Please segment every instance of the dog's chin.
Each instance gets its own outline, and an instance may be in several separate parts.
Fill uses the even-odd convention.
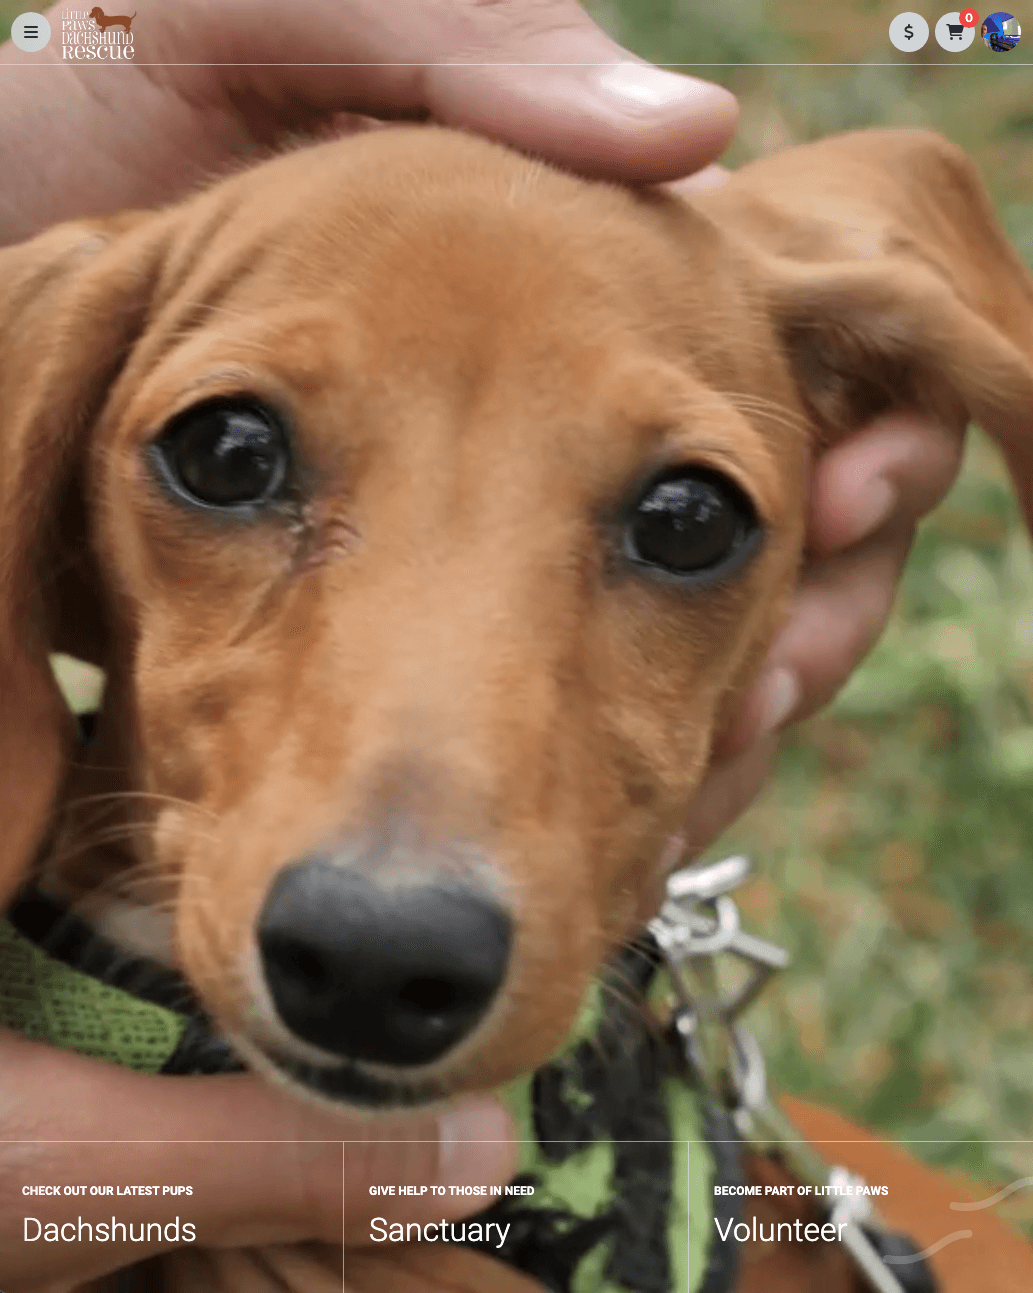
[[[256,1044],[253,1040],[235,1036],[230,1041],[248,1067],[306,1098],[332,1104],[342,1112],[370,1113],[393,1109],[419,1109],[442,1104],[456,1094],[440,1076],[412,1075],[400,1070],[394,1073],[384,1067],[373,1068],[354,1061],[320,1064],[301,1060]]]

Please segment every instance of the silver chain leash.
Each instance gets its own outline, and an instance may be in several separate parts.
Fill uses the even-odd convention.
[[[737,1021],[773,975],[789,963],[787,950],[742,930],[738,908],[729,894],[749,877],[753,867],[746,857],[734,856],[677,871],[668,878],[666,901],[648,928],[663,955],[675,997],[673,1026],[681,1042],[683,1056],[693,1076],[729,1112],[739,1137],[762,1153],[776,1153],[801,1183],[824,1189],[836,1200],[829,1220],[843,1226],[842,1244],[874,1293],[906,1293],[861,1226],[885,1229],[867,1196],[856,1194],[865,1181],[841,1166],[829,1165],[770,1100],[763,1057],[755,1037]],[[728,954],[746,963],[751,971],[742,986],[723,998],[717,978],[717,956]]]

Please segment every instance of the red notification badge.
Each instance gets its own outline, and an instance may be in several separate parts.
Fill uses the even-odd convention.
[[[967,28],[972,28],[976,26],[979,20],[978,14],[973,9],[967,9],[960,12],[959,16],[959,20],[962,25]]]

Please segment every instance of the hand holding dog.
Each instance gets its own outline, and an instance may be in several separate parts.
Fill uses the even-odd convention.
[[[728,144],[736,119],[735,100],[722,88],[650,67],[615,45],[572,0],[533,6],[375,5],[363,1],[332,12],[311,0],[305,15],[251,0],[168,11],[145,1],[133,27],[169,66],[140,66],[138,79],[113,81],[111,68],[70,66],[43,105],[37,80],[18,67],[37,57],[61,57],[53,44],[40,56],[22,55],[8,44],[0,52],[10,120],[31,111],[33,132],[7,131],[3,146],[7,176],[26,173],[26,183],[8,185],[8,211],[0,210],[0,242],[20,240],[57,219],[173,199],[228,164],[253,161],[289,137],[355,126],[354,112],[392,118],[422,116],[473,129],[582,171],[630,181],[661,180],[704,168]],[[811,511],[811,561],[791,618],[772,653],[769,673],[751,692],[721,745],[725,753],[742,753],[790,719],[811,714],[833,696],[882,630],[916,522],[946,493],[961,463],[958,439],[919,420],[895,417],[833,448],[817,465]],[[708,167],[686,184],[689,189],[721,182],[718,168]],[[34,163],[49,131],[54,141],[44,177]],[[76,148],[70,148],[62,105],[76,114]],[[756,777],[743,776],[744,804],[760,785]]]
[[[814,465],[808,527],[809,553],[786,622],[770,650],[765,671],[741,701],[717,743],[714,760],[684,831],[687,848],[685,862],[707,848],[749,805],[770,775],[781,728],[814,714],[836,695],[881,634],[889,615],[918,521],[944,498],[960,471],[964,443],[958,436],[919,417],[897,414],[885,417],[826,452]],[[1015,475],[1018,488],[1033,489],[1033,466],[1024,476]],[[1033,509],[1027,504],[1026,515],[1033,522]]]
[[[609,41],[575,5],[485,7],[354,4],[344,8],[310,4],[307,15],[261,4],[178,7],[176,17],[138,0],[135,34],[155,41],[156,61],[200,66],[123,69],[62,67],[43,79],[32,61],[61,58],[56,42],[42,56],[23,56],[9,44],[0,51],[7,128],[0,146],[8,183],[0,200],[0,244],[18,241],[63,218],[172,200],[215,173],[260,157],[291,135],[348,127],[338,114],[356,111],[392,117],[431,114],[586,170],[631,179],[663,179],[700,167],[723,149],[735,124],[735,100],[719,88],[649,68]],[[478,1102],[452,1111],[444,1128],[432,1120],[405,1123],[410,1144],[389,1142],[391,1120],[353,1124],[303,1112],[251,1077],[198,1081],[143,1077],[2,1034],[0,1041],[3,1100],[0,1207],[13,1216],[27,1215],[22,1185],[123,1179],[129,1161],[137,1177],[194,1183],[193,1213],[208,1242],[227,1245],[341,1235],[341,1151],[337,1143],[296,1148],[288,1142],[355,1137],[343,1204],[347,1239],[362,1240],[368,1231],[370,1185],[403,1178],[423,1182],[504,1182],[513,1172],[507,1120],[500,1106]],[[16,1290],[103,1273],[84,1269],[82,1253],[62,1244],[22,1248],[17,1269],[5,1258],[5,1288]],[[258,1139],[243,1171],[238,1148],[221,1155],[209,1142]],[[370,64],[344,70],[289,66],[314,61]],[[476,1210],[477,1200],[448,1200],[450,1218]],[[246,70],[232,64],[242,61],[287,64]],[[419,1201],[406,1199],[406,1220],[415,1218]],[[377,1207],[390,1217],[390,1198]],[[59,31],[60,8],[49,15]]]
[[[190,1079],[145,1076],[32,1043],[0,1029],[0,1211],[11,1234],[10,1217],[66,1220],[107,1221],[113,1212],[124,1222],[154,1221],[163,1214],[153,1198],[75,1197],[54,1202],[22,1195],[23,1185],[191,1184],[193,1195],[166,1202],[166,1212],[194,1222],[207,1248],[233,1248],[320,1239],[335,1245],[345,1242],[368,1243],[370,1216],[409,1221],[461,1218],[484,1204],[468,1197],[370,1198],[370,1186],[397,1183],[456,1185],[502,1184],[513,1175],[516,1153],[503,1109],[492,1101],[470,1100],[440,1116],[344,1120],[306,1107],[248,1076]],[[125,1263],[124,1244],[24,1243],[3,1254],[4,1293],[33,1293],[108,1273]],[[159,1245],[133,1244],[135,1260],[158,1250]],[[346,1139],[346,1189],[342,1200],[342,1138]]]
[[[724,150],[736,125],[736,100],[720,87],[650,67],[611,41],[572,0],[475,6],[446,0],[433,3],[312,0],[288,7],[263,0],[232,0],[216,6],[189,0],[172,8],[146,0],[134,0],[135,65],[62,62],[60,34],[64,5],[48,11],[55,38],[38,54],[23,54],[10,43],[0,49],[5,129],[0,151],[6,183],[0,202],[0,244],[20,240],[61,219],[175,200],[211,177],[260,159],[289,141],[356,126],[354,113],[394,119],[423,117],[482,133],[581,171],[641,181],[665,180],[698,169]]]
[[[410,11],[410,6],[326,13],[314,4],[308,25],[259,5],[236,3],[212,13],[178,11],[175,27],[152,10],[166,63],[328,59],[327,30],[346,23],[352,30],[338,36],[337,57],[376,65],[346,70],[290,67],[150,68],[132,88],[135,104],[112,92],[111,69],[70,70],[43,115],[42,129],[52,134],[47,174],[35,174],[42,136],[8,131],[9,175],[24,175],[0,220],[9,241],[66,216],[170,199],[230,163],[254,159],[288,135],[334,127],[337,112],[433,116],[529,148],[592,173],[653,180],[692,170],[719,152],[732,128],[735,110],[725,93],[632,63],[572,5]],[[753,792],[770,747],[759,735],[820,705],[840,686],[883,624],[916,519],[949,487],[961,456],[957,439],[920,423],[895,418],[831,450],[817,465],[811,515],[812,554],[792,616],[771,655],[772,671],[746,700],[723,748],[739,759],[720,765],[700,801],[694,843],[725,825]],[[8,1139],[43,1136],[36,1092],[68,1091],[69,1133],[82,1136],[82,1108],[99,1109],[96,1139],[144,1139],[158,1118],[167,1138],[217,1136],[232,1124],[236,1138],[304,1139],[297,1112],[269,1107],[276,1098],[247,1078],[206,1085],[134,1077],[10,1040],[3,1062],[8,1101],[22,1100],[22,1136],[3,1128]],[[219,1199],[222,1166],[194,1146],[162,1143],[153,1149],[164,1178],[173,1175],[171,1154],[209,1183],[225,1215],[210,1218],[227,1243],[247,1242],[246,1222],[261,1218],[263,1239],[339,1233],[339,1212],[330,1207],[321,1221],[301,1187],[312,1189],[318,1173],[282,1173],[283,1148],[273,1145],[246,1182],[226,1180]],[[7,65],[15,117],[41,107],[40,85]],[[87,1178],[104,1176],[104,1155],[124,1162],[124,1146],[93,1147]],[[352,1199],[368,1213],[367,1182],[386,1172],[377,1150]],[[510,1167],[497,1153],[494,1164],[477,1163],[478,1180],[503,1179]],[[24,1180],[10,1151],[0,1182],[4,1194]],[[55,1145],[48,1164],[35,1160],[35,1176],[57,1171],[67,1148]],[[486,48],[496,60],[539,64],[532,68],[491,67],[476,61]],[[561,62],[601,64],[612,72],[607,81],[596,68],[543,69]],[[327,1153],[326,1181],[339,1180],[337,1145]],[[18,138],[31,138],[31,156],[17,157]],[[61,1140],[61,1126],[51,1122],[48,1138]],[[382,62],[389,55],[411,64],[402,68]],[[69,120],[82,130],[70,143]],[[343,1134],[336,1119],[326,1137]],[[415,1165],[425,1180],[432,1164]],[[134,25],[142,34],[147,8]]]
[[[342,8],[311,4],[306,14],[261,4],[178,7],[175,19],[142,0],[134,26],[139,41],[154,40],[159,60],[200,66],[127,69],[63,68],[42,80],[31,60],[61,56],[55,45],[41,56],[22,56],[9,44],[0,53],[5,96],[4,169],[9,181],[0,204],[0,242],[17,241],[62,218],[175,199],[209,175],[261,156],[286,137],[332,125],[335,114],[359,111],[393,116],[432,114],[594,171],[652,180],[702,166],[723,148],[734,126],[735,102],[726,92],[631,61],[572,4],[545,9],[355,4]],[[249,1077],[190,1082],[138,1076],[2,1035],[5,1149],[0,1154],[0,1207],[24,1215],[23,1183],[122,1179],[131,1160],[135,1177],[194,1183],[193,1212],[208,1242],[233,1244],[341,1236],[341,1150],[337,1143],[296,1148],[276,1142],[353,1136],[365,1144],[350,1146],[345,1217],[354,1216],[356,1242],[368,1233],[369,1185],[386,1181],[500,1183],[512,1175],[513,1151],[504,1139],[509,1124],[499,1105],[480,1103],[454,1110],[443,1130],[432,1119],[404,1125],[410,1144],[388,1142],[390,1122],[349,1124],[304,1112]],[[83,1255],[63,1244],[21,1248],[18,1269],[5,1260],[5,1289],[102,1273],[83,1269]],[[374,63],[346,69],[210,67],[211,62]],[[242,1171],[239,1146],[224,1153],[196,1141],[258,1138]],[[545,86],[539,70],[506,63],[588,63],[551,70]],[[449,1200],[444,1212],[455,1218],[476,1209],[477,1200]],[[595,65],[625,69],[600,83]],[[406,1220],[415,1218],[419,1200],[406,1199]],[[28,135],[17,129],[21,118],[33,120]],[[391,1216],[389,1199],[377,1202],[380,1213]],[[60,10],[50,11],[51,24],[59,30]],[[502,66],[483,65],[484,51]]]
[[[9,127],[0,148],[9,182],[0,203],[0,244],[25,238],[58,219],[172,200],[213,174],[257,159],[289,138],[357,127],[354,112],[387,118],[424,117],[472,129],[582,171],[629,181],[657,181],[699,170],[687,189],[721,182],[719,169],[706,166],[729,142],[736,120],[735,100],[720,87],[648,66],[613,43],[572,0],[536,5],[484,6],[353,3],[341,8],[310,0],[303,12],[246,0],[220,6],[180,5],[175,13],[144,0],[133,28],[154,59],[135,69],[69,65],[43,97],[33,60],[61,58],[55,42],[39,55],[22,55],[9,44],[0,49]],[[946,493],[961,463],[958,439],[917,419],[895,417],[835,446],[816,466],[811,509],[811,557],[788,623],[772,651],[768,673],[750,692],[720,741],[714,780],[701,795],[687,835],[702,848],[749,803],[767,775],[774,744],[766,735],[822,707],[844,683],[884,626],[916,523]],[[1018,483],[1033,476],[1033,464],[1014,460]],[[75,148],[69,146],[68,120],[76,121]],[[1033,517],[1031,486],[1025,485],[1027,514]],[[44,172],[35,164],[42,151],[50,160]],[[31,115],[33,131],[16,129]],[[63,6],[49,12],[58,26]]]

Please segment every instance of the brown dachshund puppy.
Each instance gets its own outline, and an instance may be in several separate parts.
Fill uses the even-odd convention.
[[[118,25],[124,27],[126,34],[130,32],[132,20],[136,18],[136,11],[132,16],[121,15],[107,16],[100,7],[96,6],[90,11],[89,16],[93,18],[97,26],[104,33],[110,27]]]
[[[428,1102],[499,1085],[545,1061],[564,1036],[599,965],[656,911],[663,879],[657,861],[698,787],[724,707],[750,681],[781,618],[801,559],[810,449],[892,406],[918,406],[954,426],[1033,417],[1033,292],[1024,269],[1001,235],[972,167],[953,147],[928,133],[860,133],[747,166],[720,191],[691,201],[578,180],[471,137],[422,127],[384,131],[279,157],[168,210],[65,225],[0,255],[0,679],[0,819],[4,824],[0,897],[28,875],[56,819],[39,882],[125,949],[178,966],[248,1064],[305,1094],[367,1108]],[[473,1254],[418,1254],[355,1258],[350,1285],[367,1290],[530,1289],[530,1282]],[[47,665],[59,649],[103,665],[108,679],[98,738],[87,761],[69,768],[73,726]],[[324,1287],[296,1253],[282,1278],[303,1291]]]

